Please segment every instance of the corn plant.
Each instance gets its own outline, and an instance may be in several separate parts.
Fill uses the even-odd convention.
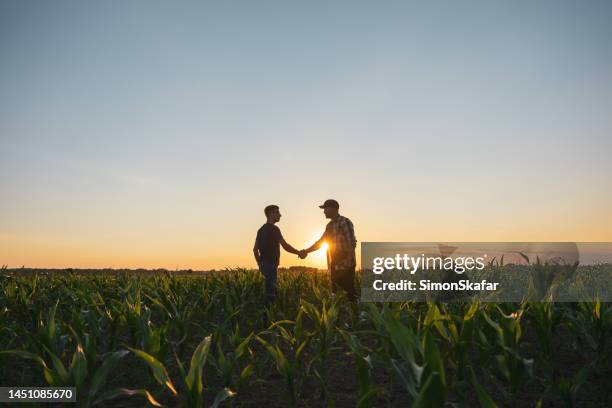
[[[240,333],[240,327],[236,323],[233,333],[229,336],[225,336],[224,333],[215,333],[214,343],[216,344],[217,350],[216,356],[212,360],[211,365],[215,368],[222,379],[224,386],[237,390],[239,390],[245,382],[254,372],[254,364],[250,361],[253,357],[253,353],[249,346],[254,336],[253,332],[243,338]],[[224,351],[223,347],[224,339],[227,339],[229,352]]]
[[[33,361],[42,369],[48,386],[63,387],[71,386],[76,387],[76,394],[78,398],[78,406],[85,407],[93,406],[114,398],[120,394],[137,394],[146,396],[153,405],[159,405],[152,396],[142,390],[113,390],[102,393],[100,391],[105,384],[109,375],[119,362],[128,352],[124,350],[108,353],[100,357],[101,362],[98,367],[88,368],[83,348],[78,345],[68,366],[64,365],[59,357],[53,354],[49,353],[50,362],[45,360],[42,356],[27,351],[9,350],[0,352],[0,354],[10,354]],[[86,380],[90,384],[85,388]]]
[[[474,302],[468,305],[462,313],[452,313],[444,310],[442,305],[430,302],[428,305],[428,310],[423,321],[423,327],[428,330],[434,330],[444,341],[444,345],[448,349],[451,365],[457,372],[457,379],[460,381],[467,379],[466,371],[469,362],[468,353],[474,342],[473,337],[480,306],[478,302]]]
[[[372,386],[371,372],[373,367],[372,360],[370,355],[372,351],[368,348],[362,345],[356,334],[352,334],[342,329],[338,329],[346,344],[349,348],[355,365],[357,368],[357,374],[359,389],[358,400],[356,406],[359,408],[368,407],[372,398],[384,392],[383,388]]]
[[[499,370],[510,385],[510,392],[515,393],[524,387],[531,378],[532,374],[533,359],[528,359],[523,356],[520,349],[522,332],[521,325],[521,317],[523,316],[525,303],[519,309],[509,314],[505,314],[498,305],[493,305],[500,315],[500,319],[499,323],[495,321],[491,318],[486,310],[481,311],[482,315],[490,328],[493,329],[493,338],[491,339],[486,336],[484,327],[479,328],[481,342],[480,344],[485,346],[487,354],[494,356]]]
[[[338,309],[335,301],[328,305],[326,299],[323,300],[320,310],[312,304],[306,301],[302,301],[302,308],[298,314],[301,317],[302,310],[314,325],[314,329],[311,333],[313,340],[317,345],[317,351],[315,355],[308,366],[307,373],[312,366],[315,375],[320,382],[323,392],[322,399],[328,403],[329,393],[327,386],[328,378],[327,361],[329,353],[332,351],[332,346],[335,342],[336,328],[335,324],[338,318]]]
[[[392,311],[384,304],[381,312],[376,306],[370,304],[368,311],[372,320],[376,325],[384,340],[392,346],[379,354],[379,358],[394,372],[402,385],[414,398],[412,406],[417,407],[433,406],[437,407],[443,405],[446,398],[447,390],[446,374],[439,349],[430,331],[426,331],[421,340],[411,326],[403,324],[400,318],[400,310]]]
[[[555,294],[555,289],[565,281],[573,277],[576,273],[579,263],[578,261],[571,263],[562,262],[553,260],[549,261],[543,261],[537,256],[535,262],[531,262],[529,257],[523,253],[519,253],[531,268],[528,299],[538,301],[546,300],[551,302]]]
[[[74,329],[70,328],[73,334],[76,346],[68,365],[64,364],[62,358],[65,353],[64,347],[67,342],[68,335],[62,335],[56,322],[57,303],[52,309],[46,324],[39,326],[38,342],[35,347],[41,351],[37,353],[25,350],[11,350],[1,351],[0,354],[12,355],[32,361],[43,370],[43,375],[48,385],[58,387],[71,386],[76,388],[79,406],[88,407],[110,399],[112,392],[100,393],[107,380],[109,375],[119,362],[128,353],[125,349],[100,355],[96,355],[95,342],[91,337],[87,336],[84,343]],[[136,394],[141,391],[131,391]]]
[[[300,310],[295,321],[278,321],[271,325],[264,333],[272,334],[272,342],[267,341],[258,334],[254,337],[262,344],[274,361],[276,369],[285,378],[286,389],[290,406],[296,406],[299,396],[300,374],[303,364],[303,359],[306,349],[312,338],[310,335],[306,335],[302,328],[302,310]],[[293,327],[292,331],[287,330],[283,325],[289,325]],[[283,351],[283,348],[288,348],[287,352]]]
[[[163,388],[167,390],[187,407],[195,407],[199,408],[203,406],[203,369],[209,352],[211,341],[211,336],[209,335],[202,340],[195,350],[191,358],[189,370],[186,372],[184,366],[177,357],[177,362],[182,378],[185,391],[182,396],[177,391],[168,373],[166,366],[153,356],[142,350],[134,349],[130,348],[133,354],[149,368],[154,378]],[[227,388],[224,388],[218,393],[212,406],[217,407],[226,399],[234,396],[236,394]]]
[[[611,355],[605,353],[606,343],[610,334],[612,334],[612,303],[603,303],[598,300],[594,302],[583,302],[579,303],[577,309],[569,314],[567,325],[580,339],[584,339],[589,347],[604,361],[608,359]]]
[[[538,336],[540,346],[547,361],[552,361],[553,355],[553,340],[557,332],[557,330],[561,322],[563,315],[555,308],[555,304],[551,302],[540,302],[536,303],[532,303],[527,306],[526,315],[533,325]]]
[[[0,378],[3,385],[33,385],[76,386],[78,406],[112,405],[197,406],[241,405],[254,396],[252,403],[262,403],[255,394],[272,395],[278,386],[287,394],[287,405],[327,406],[352,404],[359,407],[384,406],[497,406],[491,395],[500,395],[509,401],[530,399],[534,405],[563,404],[567,407],[607,404],[605,380],[610,359],[609,337],[612,332],[612,306],[604,302],[586,302],[573,304],[527,303],[522,304],[413,302],[352,305],[344,296],[331,297],[328,274],[296,270],[279,272],[278,301],[269,308],[262,309],[263,282],[258,271],[232,270],[183,277],[166,271],[83,273],[72,271],[35,273],[7,270],[0,274]],[[579,367],[572,372],[558,357],[557,345],[569,342],[586,352],[575,355]],[[335,393],[336,371],[355,380],[354,393]],[[549,288],[551,274],[533,287]],[[558,336],[567,327],[573,336]],[[20,359],[29,360],[27,365],[13,364]],[[536,377],[531,373],[534,360],[537,364]],[[504,267],[502,259],[491,268]],[[497,393],[489,395],[488,387],[494,387]],[[267,375],[272,369],[282,376]],[[590,393],[581,392],[587,383]]]
[[[573,408],[578,406],[575,398],[578,390],[587,380],[588,376],[594,367],[594,363],[590,363],[581,368],[580,370],[571,377],[561,376],[554,380],[548,388],[548,390],[556,393],[562,400],[566,408]]]
[[[180,295],[180,291],[176,289],[177,281],[173,279],[168,284],[166,281],[166,290],[155,290],[152,295],[146,295],[153,305],[161,312],[163,320],[169,323],[168,327],[164,334],[167,341],[177,347],[182,353],[184,341],[187,339],[187,333],[189,328],[189,324],[194,320],[194,315],[202,298],[200,297],[190,300]],[[176,332],[175,338],[171,340],[170,336]]]

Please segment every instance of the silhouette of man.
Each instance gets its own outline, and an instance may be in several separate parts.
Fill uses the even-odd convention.
[[[264,210],[267,221],[257,232],[256,238],[253,250],[254,255],[260,270],[264,277],[265,281],[265,304],[268,305],[274,301],[276,296],[276,290],[277,272],[280,256],[280,244],[288,252],[305,256],[305,255],[288,244],[283,237],[279,228],[273,224],[280,221],[281,216],[278,205],[267,205]]]
[[[328,266],[332,283],[332,289],[333,293],[337,293],[338,286],[346,291],[348,298],[352,301],[357,300],[357,294],[355,286],[355,275],[356,259],[355,255],[356,239],[352,222],[347,218],[339,214],[339,203],[335,200],[329,199],[318,207],[323,209],[326,218],[330,219],[321,238],[308,248],[300,251],[300,258],[301,256],[314,251],[320,248],[325,241],[328,245]]]

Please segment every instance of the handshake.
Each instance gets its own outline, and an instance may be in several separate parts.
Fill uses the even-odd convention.
[[[305,259],[307,256],[308,252],[306,250],[302,249],[303,250],[299,250],[297,256],[301,259]]]

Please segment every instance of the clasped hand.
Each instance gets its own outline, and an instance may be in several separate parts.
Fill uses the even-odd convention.
[[[307,252],[304,250],[300,250],[298,253],[298,257],[301,259],[305,259],[307,256],[308,252]]]

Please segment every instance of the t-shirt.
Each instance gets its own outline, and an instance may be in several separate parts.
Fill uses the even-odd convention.
[[[266,223],[257,231],[256,244],[260,253],[261,259],[267,261],[278,262],[280,257],[280,241],[282,236],[279,228],[271,223]]]

